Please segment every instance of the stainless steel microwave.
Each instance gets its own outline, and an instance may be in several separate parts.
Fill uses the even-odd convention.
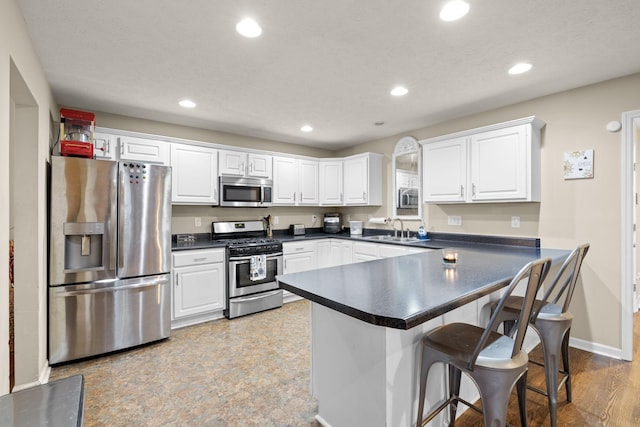
[[[419,202],[418,189],[414,188],[400,188],[398,191],[398,208],[405,208],[403,209],[412,208],[418,208]]]
[[[271,207],[273,182],[271,179],[249,178],[243,178],[223,176],[219,178],[219,184],[220,206],[235,207]]]

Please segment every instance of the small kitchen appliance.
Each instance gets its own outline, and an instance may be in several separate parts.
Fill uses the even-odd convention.
[[[323,231],[327,233],[338,233],[342,231],[342,226],[341,217],[339,213],[325,213],[323,221]]]
[[[100,161],[76,157],[53,156],[51,162],[49,277],[49,362],[54,364],[115,351],[166,338],[170,335],[171,207],[171,167],[134,162]]]
[[[281,307],[283,303],[283,293],[274,277],[283,272],[283,257],[282,244],[279,240],[266,237],[266,231],[262,220],[252,220],[248,221],[224,222],[212,222],[212,239],[226,244],[227,270],[227,308],[223,314],[228,318],[233,318],[275,308]]]
[[[292,235],[305,235],[306,229],[305,231],[305,226],[302,224],[291,224],[289,227],[289,234]]]
[[[94,138],[95,116],[93,113],[61,108],[60,111],[60,154],[63,156],[70,156],[90,158],[94,158],[94,149],[93,142]]]
[[[349,221],[350,236],[351,235],[355,235],[357,236],[362,235],[363,229],[363,221]]]

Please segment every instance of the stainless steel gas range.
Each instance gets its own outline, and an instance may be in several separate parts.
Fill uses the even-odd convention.
[[[279,287],[274,277],[282,272],[283,260],[282,243],[275,239],[267,238],[263,223],[260,219],[253,221],[221,222],[212,222],[212,239],[226,242],[227,274],[227,308],[224,313],[227,318],[233,318],[266,310],[281,307],[283,303],[283,292]]]

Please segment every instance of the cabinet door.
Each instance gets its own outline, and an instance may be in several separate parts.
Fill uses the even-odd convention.
[[[220,175],[235,176],[245,176],[245,169],[247,158],[247,154],[243,152],[230,151],[226,150],[221,150],[220,153],[219,167],[219,171]]]
[[[116,160],[117,136],[105,133],[98,132],[94,132],[94,155],[96,159],[112,160]]]
[[[182,317],[189,316],[224,309],[224,281],[225,279],[223,263],[215,263],[174,269],[174,281],[173,285],[174,305],[174,318],[178,319]]]
[[[167,142],[141,138],[131,137],[119,137],[120,151],[120,160],[129,160],[168,165],[169,163],[169,149],[170,143]]]
[[[296,201],[298,185],[297,178],[297,159],[285,157],[276,157],[273,158],[273,173],[274,177],[273,181],[273,204],[279,204],[294,205]]]
[[[353,263],[374,260],[378,259],[378,249],[376,244],[355,242],[357,243],[353,243],[353,250],[352,252],[353,256]]]
[[[465,201],[467,189],[467,137],[453,139],[426,144],[423,147],[423,194],[425,202],[456,202]]]
[[[200,204],[213,205],[218,203],[217,190],[217,150],[211,148],[181,144],[171,144],[172,188],[172,204]]]
[[[341,248],[340,257],[340,264],[351,264],[353,261],[353,243],[348,241],[342,241],[340,244]]]
[[[387,258],[401,256],[407,254],[407,250],[405,247],[393,245],[385,244],[379,244],[378,247],[378,258]]]
[[[337,264],[333,264],[332,251],[332,242],[329,238],[324,240],[317,243],[317,267],[320,268],[331,267]]]
[[[272,156],[252,153],[248,153],[248,168],[247,175],[253,177],[266,178],[271,179],[273,174],[272,173]]]
[[[286,255],[283,258],[284,264],[283,271],[284,269],[284,274],[293,273],[311,270],[316,268],[316,251],[312,252],[308,252],[298,253]]]
[[[297,205],[319,205],[318,180],[318,161],[312,160],[300,159],[298,162],[298,191],[299,195],[297,199]]]
[[[343,204],[343,161],[319,161],[319,183],[320,205],[338,206]]]
[[[346,205],[357,204],[366,204],[368,201],[368,157],[357,157],[359,158],[348,159],[344,161],[344,200]]]
[[[527,177],[530,173],[528,168],[527,125],[521,125],[482,133],[471,136],[470,144],[471,172],[471,200],[477,201],[486,200],[527,200]]]

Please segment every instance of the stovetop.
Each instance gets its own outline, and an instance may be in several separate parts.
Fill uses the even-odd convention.
[[[279,240],[268,238],[241,238],[237,239],[224,239],[223,241],[226,245],[229,256],[243,256],[265,254],[270,254],[282,252],[282,244]]]

